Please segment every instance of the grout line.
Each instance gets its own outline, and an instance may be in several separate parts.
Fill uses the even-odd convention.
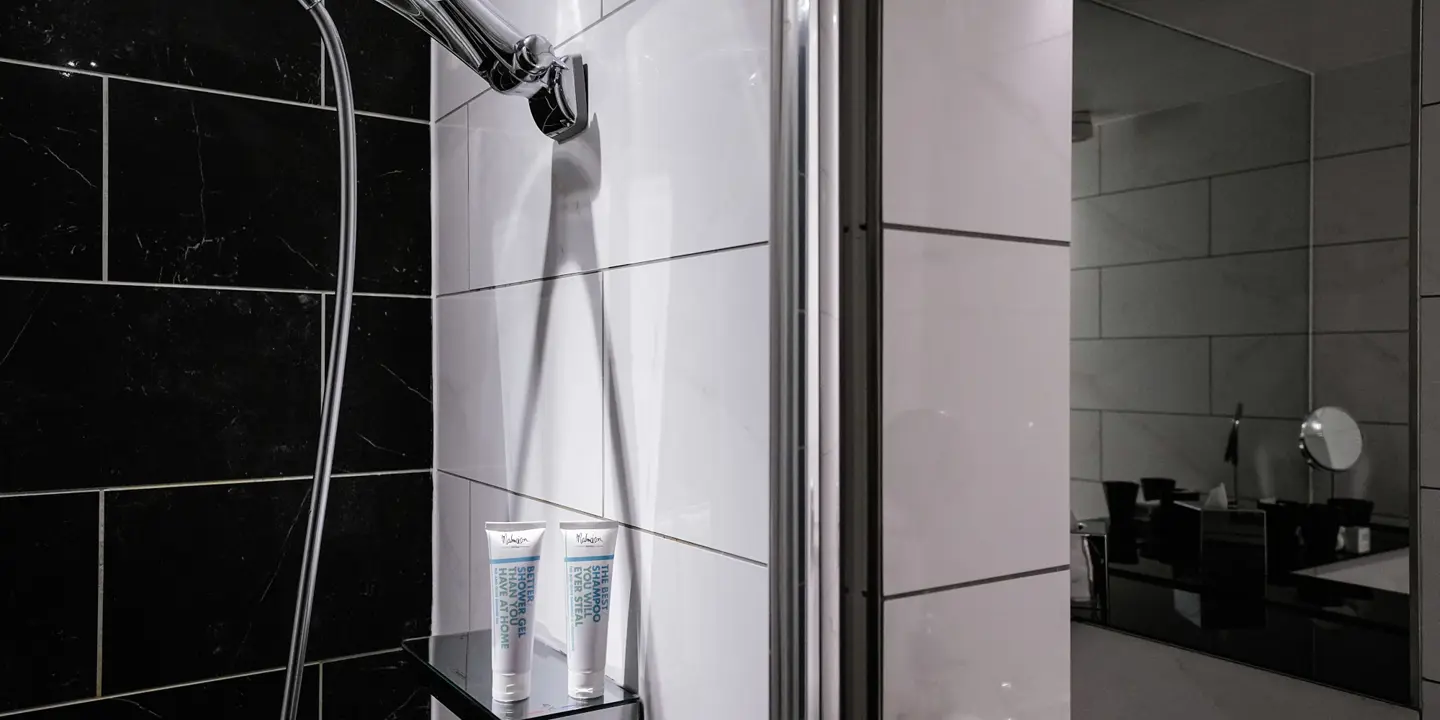
[[[892,594],[883,596],[883,600],[887,602],[892,601],[968,588],[1045,575],[1070,570],[1069,564],[1056,566],[988,578]]]
[[[450,470],[440,469],[436,471],[456,478],[504,492],[508,494],[527,499],[557,508],[600,520],[608,520],[616,522],[621,526],[656,537],[710,552],[738,561],[759,567],[767,567],[767,563],[759,561],[733,553],[662,533],[625,522],[520,492],[465,476]]]
[[[1317,164],[1322,161],[1347,157],[1371,153],[1375,153],[1406,148],[1411,144],[1407,142],[1346,151],[1322,155],[1313,155],[1311,162]]]
[[[881,224],[884,229],[917,233],[993,240],[1069,248],[1071,243],[1066,241],[1036,238],[1021,236],[930,227],[887,222]]]
[[[96,622],[97,630],[95,696],[100,697],[103,693],[103,658],[105,563],[105,539],[106,535],[105,520],[105,493],[101,491],[98,496],[97,600],[97,613]]]
[[[270,667],[256,670],[159,686],[121,692],[101,697],[81,699],[10,710],[0,711],[0,717],[10,717],[59,708],[90,704],[106,700],[110,700],[195,686],[253,677],[272,673],[279,674],[285,671],[285,667]],[[329,663],[399,652],[399,648],[383,649],[319,660],[307,661],[304,667],[322,666]]]
[[[1226,339],[1235,338],[1274,338],[1320,336],[1370,335],[1377,334],[1405,334],[1407,330],[1388,329],[1384,330],[1330,330],[1307,333],[1303,331],[1236,333],[1183,334],[1173,335],[1138,335],[1071,338],[1073,342],[1096,342],[1114,340],[1168,340],[1218,338]]]
[[[0,58],[0,64],[8,64],[66,73],[77,74],[127,82],[250,100],[273,103],[311,109],[335,111],[336,107],[322,103],[313,103],[189,85],[151,79],[83,69],[52,65],[8,58]],[[429,119],[412,118],[371,111],[357,110],[356,115],[419,124],[429,126]],[[322,99],[324,83],[322,70]]]
[[[148,484],[128,486],[98,486],[49,490],[13,491],[0,492],[0,498],[49,496],[79,494],[102,492],[123,492],[130,491],[187,488],[256,483],[286,482],[312,479],[311,475],[296,475],[259,478],[249,478]],[[332,478],[374,477],[428,473],[433,472],[431,468],[333,473]]]
[[[109,281],[109,209],[110,183],[109,179],[110,163],[110,121],[109,78],[101,78],[102,108],[102,169],[101,202],[101,281]]]
[[[1139,261],[1098,265],[1072,267],[1071,271],[1091,270],[1156,265],[1191,261],[1260,255],[1264,254],[1294,252],[1305,250],[1322,251],[1327,248],[1333,248],[1362,245],[1369,245],[1390,242],[1408,241],[1409,237],[1381,237],[1368,239],[1311,245],[1299,245],[1290,247],[1249,250],[1225,253]]]
[[[572,272],[464,290],[438,294],[436,297],[441,298],[508,288],[535,283],[551,281],[637,267],[652,265],[760,247],[768,245],[768,241],[761,241],[741,245],[700,251],[663,258],[614,265],[602,268]]]
[[[1091,412],[1130,415],[1143,415],[1205,419],[1232,419],[1232,414],[1217,412],[1202,413],[1173,411],[1139,410],[1112,408],[1072,407],[1071,412]],[[1248,415],[1243,419],[1253,421],[1299,421],[1292,416]],[[1407,426],[1408,422],[1400,421],[1366,420],[1358,419],[1355,421],[1361,425],[1384,426]]]
[[[16,282],[114,286],[143,288],[250,292],[335,296],[335,290],[321,290],[286,288],[273,288],[249,286],[230,286],[198,284],[141,282],[137,281],[99,280],[76,278],[62,278],[11,276],[0,275],[0,282]],[[358,291],[353,294],[358,297],[374,297],[412,299],[430,299],[430,295],[380,292],[362,292]]]

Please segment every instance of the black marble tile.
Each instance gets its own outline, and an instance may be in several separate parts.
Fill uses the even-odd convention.
[[[336,468],[341,472],[365,472],[424,468],[431,465],[433,420],[431,368],[431,300],[425,299],[362,296],[355,298],[340,421],[337,430]],[[327,298],[327,328],[334,321],[334,302]]]
[[[320,566],[309,659],[316,660],[398,647],[403,640],[429,634],[431,621],[431,535],[433,483],[429,472],[419,473],[337,478],[332,488]]]
[[[213,681],[101,700],[19,715],[26,720],[197,720],[214,718],[226,720],[273,720],[280,715],[284,676],[283,671]],[[319,667],[306,667],[300,698],[298,717],[304,720],[319,720]]]
[[[337,258],[338,212],[338,153],[334,112],[330,111],[134,83],[114,83],[111,89],[111,203],[110,258],[112,279],[148,282],[209,284],[292,289],[333,289]],[[364,117],[357,119],[359,198],[357,289],[363,291],[429,294],[430,243],[428,125]]]
[[[357,109],[405,117],[429,119],[430,53],[428,36],[408,21],[374,0],[327,0],[326,5],[332,14],[345,45]],[[326,99],[333,105],[333,78],[327,73]]]
[[[298,3],[273,0],[254,2],[219,0],[12,0],[0,15],[0,56],[54,65],[305,102],[319,101],[320,39],[315,25]]]
[[[397,652],[325,663],[321,665],[323,677],[323,705],[325,717],[334,720],[429,720],[429,693],[418,680],[416,669],[410,666],[405,654]]]
[[[319,413],[321,311],[318,295],[20,282],[0,283],[0,365],[0,491],[131,485],[309,474]]]
[[[291,626],[306,529],[310,481],[298,480],[126,491],[107,493],[104,667],[105,692],[119,692],[283,666]],[[428,474],[334,478],[331,491],[307,658],[315,660],[394,647],[404,638],[425,634],[429,627],[430,583],[431,485]]]
[[[284,665],[305,534],[310,483],[306,481],[270,482],[114,492],[106,495],[106,576],[104,606],[104,691],[123,692],[280,666]]]
[[[101,275],[102,165],[102,91],[100,78],[0,63],[0,166],[5,174],[4,201],[0,203],[0,275],[99,279]]]
[[[0,679],[0,712],[93,696],[96,678],[99,493],[0,498]]]

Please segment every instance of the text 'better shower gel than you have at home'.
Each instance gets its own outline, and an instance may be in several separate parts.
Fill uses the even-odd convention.
[[[492,609],[492,698],[505,702],[517,702],[529,698],[535,625],[534,612],[541,544],[545,528],[545,522],[490,522],[485,524],[489,548]]]
[[[569,697],[580,699],[602,697],[605,689],[604,667],[606,656],[612,572],[619,523],[611,521],[592,522],[561,522],[560,527],[565,543],[565,568],[568,599],[567,640],[568,690]]]

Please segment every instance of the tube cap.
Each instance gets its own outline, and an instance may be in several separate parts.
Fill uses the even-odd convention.
[[[505,674],[495,673],[492,677],[492,699],[503,702],[518,702],[529,698],[531,689],[531,678],[530,673]]]
[[[569,671],[568,676],[568,696],[577,699],[589,699],[604,696],[604,672],[593,671],[589,672],[579,671]]]

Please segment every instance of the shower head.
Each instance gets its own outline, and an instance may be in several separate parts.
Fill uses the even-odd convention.
[[[522,35],[485,0],[376,0],[418,26],[484,79],[497,92],[525,97],[529,102],[532,118],[543,133],[561,143],[582,133],[589,125],[587,68],[580,56],[557,56],[548,40],[538,35]]]

